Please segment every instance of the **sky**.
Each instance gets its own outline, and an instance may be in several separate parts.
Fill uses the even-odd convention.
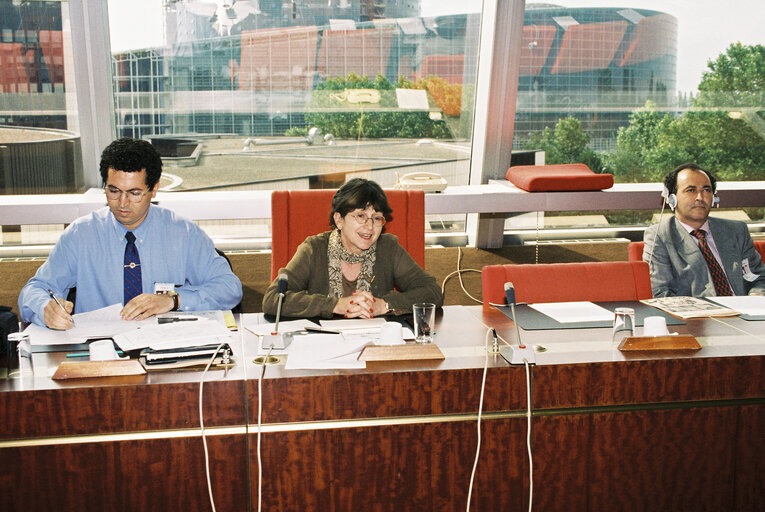
[[[738,42],[745,44],[765,44],[765,2],[761,0],[637,0],[618,2],[603,0],[559,0],[544,2],[569,7],[615,7],[651,9],[673,15],[678,19],[678,91],[687,92],[695,91],[708,61],[723,52],[731,43]],[[163,45],[162,0],[108,0],[112,46],[113,52]],[[422,16],[431,16],[480,11],[481,0],[421,0]]]

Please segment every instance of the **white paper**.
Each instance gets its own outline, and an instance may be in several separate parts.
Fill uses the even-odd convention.
[[[569,302],[551,303],[529,304],[530,307],[561,323],[574,323],[604,321],[613,321],[614,313],[602,307],[592,303],[593,302]]]
[[[373,344],[383,344],[381,341],[381,327],[376,328],[364,329],[357,329],[343,330],[341,333],[345,340],[349,342],[361,342],[362,340],[366,340]],[[402,327],[402,336],[401,343],[404,343],[404,340],[414,340],[415,336],[411,328],[406,327]]]
[[[706,297],[706,299],[727,307],[742,314],[756,316],[765,316],[765,296],[724,296]]]
[[[293,337],[293,341],[287,349],[288,358],[284,369],[343,369],[366,368],[365,361],[358,361],[358,356],[363,348],[370,343],[368,339],[347,341],[342,335],[310,334]]]
[[[364,319],[350,319],[328,320],[320,320],[320,323],[323,328],[338,331],[361,329],[379,329],[387,321],[383,318],[377,316],[376,318]]]
[[[302,331],[307,327],[311,327],[318,328],[319,326],[315,323],[309,320],[303,319],[281,322],[280,321],[278,332],[282,333]],[[262,324],[245,324],[245,329],[260,337],[272,333],[276,323],[264,323]]]
[[[366,368],[365,361],[358,361],[358,354],[354,353],[340,358],[336,358],[328,360],[318,360],[303,354],[292,354],[287,357],[287,361],[284,368],[288,370],[305,369],[362,369]]]
[[[92,311],[73,315],[74,327],[65,331],[55,330],[33,324],[27,327],[25,333],[30,334],[30,345],[67,345],[84,343],[88,339],[100,337],[111,337],[116,334],[127,331],[136,329],[144,325],[156,324],[156,319],[152,318],[139,321],[128,321],[120,318],[121,304],[115,304],[110,306]]]
[[[135,330],[124,332],[114,336],[115,343],[124,351],[151,348],[155,350],[179,348],[204,344],[220,343],[222,338],[230,339],[231,332],[223,325],[216,321],[202,318],[196,321],[149,325]]]

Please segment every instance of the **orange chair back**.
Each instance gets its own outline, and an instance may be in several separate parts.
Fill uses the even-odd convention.
[[[644,242],[640,241],[636,242],[630,242],[628,245],[628,261],[642,261],[642,256],[644,248]]]
[[[272,221],[272,237],[271,280],[276,277],[279,269],[285,267],[295,253],[297,248],[308,236],[330,230],[329,216],[332,199],[336,191],[332,189],[273,191],[271,197]],[[425,250],[424,233],[425,229],[424,208],[424,192],[420,190],[385,190],[389,204],[393,210],[391,221],[385,224],[385,232],[397,235],[400,243],[420,266],[425,267]]]
[[[763,261],[764,263],[765,261],[765,240],[754,240],[754,246],[756,251],[760,254]]]
[[[482,274],[483,303],[505,304],[504,284],[511,281],[514,285],[517,302],[536,303],[583,301],[603,302],[612,301],[631,301],[652,298],[652,294],[648,263],[642,262],[593,262],[577,263],[501,265],[483,266]]]

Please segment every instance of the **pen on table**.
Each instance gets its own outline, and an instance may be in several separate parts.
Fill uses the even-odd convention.
[[[66,356],[68,358],[87,357],[91,354],[87,351],[83,351],[81,352],[77,352],[67,353]],[[126,355],[122,350],[118,350],[116,351],[118,356],[122,357]]]
[[[199,318],[195,316],[185,315],[186,316],[163,317],[157,317],[158,324],[162,324],[178,322],[189,321],[197,321]]]
[[[65,314],[70,316],[70,320],[72,321],[72,326],[74,326],[74,320],[72,316],[67,312],[63,305],[55,295],[53,291],[49,289],[47,290],[50,296],[64,312]]]
[[[322,328],[320,327],[306,326],[303,330],[309,333],[314,332],[312,333],[334,334],[340,334],[340,332],[341,331]]]

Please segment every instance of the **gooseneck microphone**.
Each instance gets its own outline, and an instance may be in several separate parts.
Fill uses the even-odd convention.
[[[517,346],[509,346],[500,348],[499,353],[511,364],[526,365],[531,364],[535,364],[535,356],[533,347],[526,347],[521,339],[519,327],[515,312],[516,296],[514,286],[512,282],[505,282],[504,287],[507,303],[511,308],[512,319],[514,323],[518,342]]]
[[[505,282],[504,287],[507,304],[511,306],[512,318],[515,326],[518,343],[519,348],[526,348],[521,340],[518,325],[516,318],[515,311],[516,299],[514,286],[513,286],[512,282]]]
[[[285,296],[287,290],[288,282],[288,278],[286,274],[280,274],[278,277],[277,289],[278,295],[278,301],[276,317],[275,323],[274,330],[271,334],[278,334],[278,328],[280,317],[283,300]]]
[[[278,330],[282,306],[283,301],[288,287],[288,278],[286,274],[279,274],[277,284],[278,299],[277,310],[274,328],[271,334],[264,336],[261,342],[261,346],[264,350],[268,348],[275,349],[284,349],[292,342],[292,333],[288,333],[280,334]]]

